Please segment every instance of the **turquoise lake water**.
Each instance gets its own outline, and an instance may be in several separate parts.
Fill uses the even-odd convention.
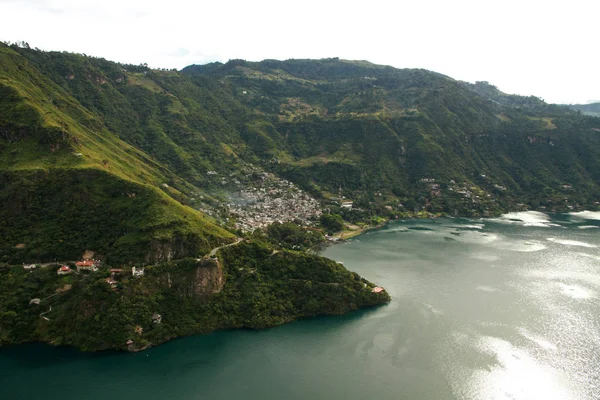
[[[0,399],[14,399],[324,399],[600,399],[600,213],[588,212],[550,217],[541,213],[511,213],[497,219],[478,220],[452,219],[401,221],[324,250],[325,254],[387,289],[393,299],[391,304],[342,316],[305,320],[262,331],[239,330],[182,338],[137,354],[108,353],[86,354],[70,349],[31,344],[0,349]]]

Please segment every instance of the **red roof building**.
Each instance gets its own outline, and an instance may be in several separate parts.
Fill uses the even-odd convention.
[[[76,262],[77,269],[80,270],[86,270],[97,271],[97,269],[98,261],[92,260],[84,260],[82,261]]]
[[[59,275],[63,275],[70,274],[73,272],[69,267],[65,265],[61,265],[59,269],[57,270],[57,274]]]
[[[95,262],[91,260],[83,260],[85,261],[80,261],[76,263],[76,266],[79,267],[91,267],[95,265]]]

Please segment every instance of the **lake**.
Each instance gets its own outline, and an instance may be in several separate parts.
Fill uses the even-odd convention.
[[[230,331],[179,339],[141,353],[125,354],[111,352],[91,354],[36,343],[0,349],[1,399],[234,399],[546,399],[600,399],[600,211],[551,216],[534,212],[522,212],[484,220],[448,219],[399,221],[325,250],[323,255],[343,262],[345,266],[388,290],[393,299],[391,304],[338,317],[326,317],[300,321],[264,331]]]

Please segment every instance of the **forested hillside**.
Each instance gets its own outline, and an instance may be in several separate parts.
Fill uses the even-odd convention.
[[[322,201],[335,200],[341,188],[345,198],[354,200],[355,207],[372,214],[426,211],[453,215],[491,215],[519,207],[545,208],[556,211],[594,207],[600,195],[600,119],[585,116],[561,106],[549,105],[534,97],[508,96],[486,82],[467,84],[427,70],[402,70],[361,61],[326,59],[257,62],[235,61],[188,67],[182,71],[152,70],[145,66],[125,65],[72,53],[44,52],[15,46],[1,48],[1,99],[2,150],[0,154],[5,180],[1,192],[2,198],[25,198],[29,190],[21,178],[25,175],[47,187],[38,171],[95,169],[110,173],[113,178],[153,188],[149,191],[173,206],[167,216],[183,212],[201,219],[192,209],[181,208],[180,203],[197,209],[214,209],[227,202],[231,189],[225,180],[248,181],[244,166],[254,165],[300,185]],[[34,228],[27,217],[23,218],[12,211],[43,206],[44,209],[53,209],[32,196],[2,209],[9,226],[3,236],[13,238],[3,245],[9,260],[16,260],[14,246],[47,229]],[[144,246],[162,235],[170,239],[189,233],[190,220],[181,213],[171,221],[158,221],[150,228],[164,231],[143,235],[132,233],[141,225],[132,219],[127,224],[136,228],[117,228],[118,224],[108,224],[110,231],[124,232],[117,242]],[[51,239],[42,234],[36,242],[36,251],[19,251],[17,254],[63,257],[71,251],[47,250],[41,244]],[[72,172],[81,176],[55,185],[64,194],[81,192],[86,172]],[[211,233],[202,237],[214,237],[193,249],[205,248],[218,237],[229,237],[208,220],[202,223]],[[63,228],[52,234],[57,240],[82,245]],[[78,213],[73,221],[97,222],[96,216]],[[98,197],[94,204],[112,207],[113,202]],[[139,250],[130,252],[133,258],[143,255]]]
[[[182,257],[208,251],[219,243],[233,240],[233,235],[214,224],[209,218],[180,202],[196,189],[137,148],[121,140],[106,127],[102,117],[86,108],[42,73],[29,61],[10,48],[0,46],[0,200],[0,218],[3,222],[0,226],[0,261],[8,263],[76,259],[87,249],[94,251],[101,257],[115,262],[169,259],[168,253]],[[155,249],[172,248],[160,254]]]
[[[305,254],[307,249],[325,240],[323,234],[343,230],[349,224],[377,225],[387,218],[442,215],[489,216],[516,209],[559,211],[600,208],[600,119],[532,97],[509,96],[487,82],[465,83],[431,71],[380,66],[366,62],[333,59],[248,62],[241,60],[187,67],[181,71],[152,69],[144,65],[127,65],[77,54],[43,51],[0,43],[0,287],[0,344],[34,340],[73,345],[88,350],[111,348],[135,350],[182,335],[224,328],[272,326],[305,316],[340,313],[389,301],[388,293],[332,261]],[[85,255],[103,260],[99,270],[60,275],[56,261],[71,265]],[[151,265],[145,277],[136,276],[130,266]],[[47,263],[24,271],[17,263]]]
[[[546,104],[538,98],[507,95],[488,83],[467,84],[426,70],[401,70],[362,62],[329,59],[250,62],[235,60],[228,63],[186,67],[182,72],[192,77],[212,77],[228,87],[231,95],[266,119],[261,126],[251,125],[246,141],[256,153],[278,158],[272,169],[324,195],[336,192],[339,186],[362,206],[384,199],[391,204],[418,202],[417,207],[459,215],[486,215],[520,206],[545,207],[551,210],[594,206],[599,194],[597,182],[600,177],[600,120],[578,115],[564,107]]]

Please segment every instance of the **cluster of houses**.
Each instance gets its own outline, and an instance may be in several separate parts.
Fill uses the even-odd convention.
[[[110,274],[106,281],[111,287],[115,288],[118,283],[118,278],[128,271],[124,269],[120,268],[114,268],[109,270]],[[134,277],[139,277],[144,275],[144,267],[135,267],[135,266],[131,268],[131,275]]]
[[[318,201],[289,181],[281,179],[270,173],[262,173],[259,180],[252,187],[240,191],[230,197],[230,201],[227,205],[228,212],[236,217],[236,227],[245,231],[252,231],[266,226],[275,222],[289,222],[297,220],[304,224],[309,225],[321,215],[321,206]]]
[[[492,195],[484,190],[476,186],[467,186],[466,184],[460,185],[454,180],[450,180],[447,186],[448,192],[457,194],[463,198],[463,201],[469,201],[473,203],[480,203],[485,198],[492,198]],[[432,197],[441,197],[442,191],[440,184],[433,178],[424,178],[419,180],[422,183],[426,183],[429,187]],[[501,191],[505,191],[506,187],[499,185],[494,185],[495,188]],[[486,178],[486,175],[481,175],[482,178]]]
[[[58,275],[68,275],[77,272],[85,271],[94,272],[98,271],[102,263],[98,260],[82,260],[74,263],[76,268],[75,269],[65,264],[59,264],[59,267],[56,271]],[[105,280],[112,286],[117,284],[116,276],[129,271],[124,269],[110,269],[110,277]],[[130,270],[132,277],[138,277],[143,276],[145,269],[142,267],[137,267],[133,266]],[[43,265],[33,264],[23,264],[23,268],[26,270],[31,271],[40,266],[45,266],[50,264]]]

